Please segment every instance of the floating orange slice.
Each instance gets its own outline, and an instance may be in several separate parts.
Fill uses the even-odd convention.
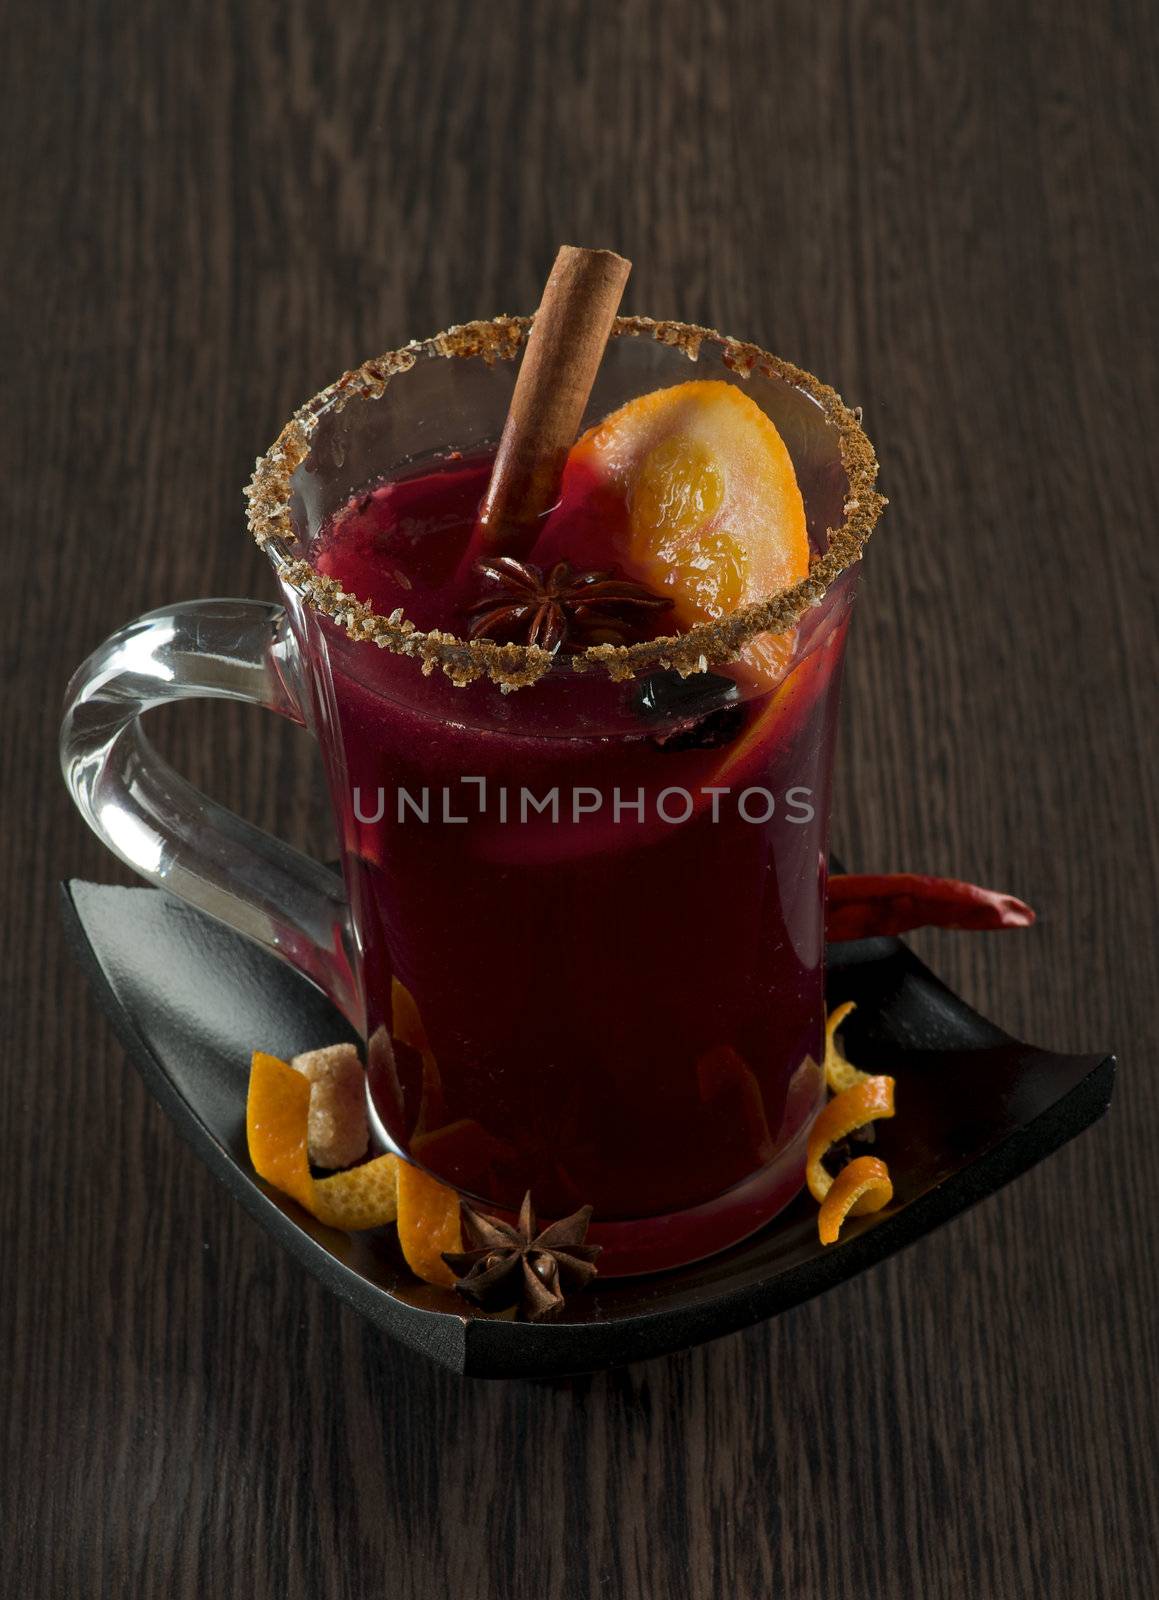
[[[748,1141],[757,1162],[763,1165],[773,1158],[775,1147],[769,1128],[764,1100],[757,1077],[736,1050],[730,1044],[712,1047],[697,1059],[696,1070],[700,1096],[707,1108],[718,1116],[724,1114]]]
[[[615,563],[656,593],[672,596],[671,619],[679,629],[725,616],[742,605],[766,597],[808,575],[809,550],[804,507],[790,455],[776,427],[758,405],[738,387],[721,380],[702,380],[660,389],[631,400],[582,436],[571,450],[563,482],[564,525],[570,499],[613,495],[627,506],[628,529],[609,527],[607,537],[616,547],[582,554]],[[776,639],[765,635],[748,649],[748,660],[767,680],[778,676],[791,652],[792,634]]]
[[[440,1172],[459,1189],[485,1193],[491,1190],[497,1169],[518,1162],[518,1153],[514,1147],[493,1135],[475,1119],[458,1119],[433,1130],[416,1131],[411,1146],[414,1156],[431,1172]]]
[[[826,691],[835,662],[835,650],[841,643],[838,635],[833,634],[793,666],[790,661],[795,640],[795,629],[783,635],[760,635],[742,655],[754,677],[767,683],[773,676],[781,679],[766,697],[742,734],[723,750],[712,782],[719,784],[740,785],[750,768],[757,766],[773,740],[787,740],[798,736]]]
[[[421,1132],[431,1126],[439,1126],[443,1117],[443,1094],[440,1074],[417,1003],[409,989],[396,976],[392,978],[391,996],[392,1014],[391,1034],[395,1042],[409,1046],[420,1055],[422,1063],[422,1092],[416,1132]]]

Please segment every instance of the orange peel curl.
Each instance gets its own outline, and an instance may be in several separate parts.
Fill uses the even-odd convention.
[[[831,1094],[836,1095],[871,1076],[855,1067],[846,1058],[839,1047],[836,1036],[838,1031],[856,1007],[855,1002],[847,1001],[837,1006],[829,1013],[826,1023],[825,1055],[824,1066],[826,1084]]]
[[[869,1077],[836,1095],[820,1112],[811,1129],[807,1146],[806,1179],[811,1194],[818,1203],[823,1203],[835,1179],[823,1166],[823,1158],[831,1146],[872,1121],[894,1116],[894,1081],[890,1076]]]
[[[311,1174],[308,1154],[309,1082],[289,1064],[265,1052],[253,1052],[246,1113],[247,1141],[251,1160],[258,1175],[326,1225],[355,1233],[397,1221],[401,1246],[409,1267],[427,1282],[444,1285],[454,1281],[440,1258],[441,1251],[460,1249],[458,1194],[391,1153],[318,1180]]]
[[[806,1181],[811,1194],[820,1206],[818,1225],[821,1244],[836,1243],[845,1217],[879,1211],[893,1199],[892,1181],[886,1164],[877,1157],[861,1156],[850,1161],[835,1177],[824,1167],[824,1157],[832,1146],[873,1121],[894,1116],[894,1078],[868,1074],[853,1066],[845,1057],[837,1044],[837,1031],[856,1007],[852,1001],[834,1007],[827,1017],[824,1068],[826,1083],[833,1096],[815,1120],[807,1144]]]
[[[877,1157],[863,1156],[850,1161],[833,1180],[820,1209],[818,1223],[820,1242],[825,1245],[837,1242],[842,1224],[847,1216],[865,1214],[882,1210],[892,1198],[893,1188],[887,1165]]]

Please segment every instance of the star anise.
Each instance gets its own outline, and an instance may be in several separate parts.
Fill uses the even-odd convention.
[[[442,1258],[456,1276],[458,1292],[485,1309],[496,1310],[522,1302],[526,1316],[534,1321],[564,1304],[564,1291],[586,1287],[598,1273],[594,1262],[602,1247],[584,1243],[593,1207],[588,1206],[538,1232],[530,1192],[525,1194],[517,1228],[497,1218],[478,1214],[463,1202],[461,1209],[463,1234],[473,1247],[463,1252],[445,1253]]]
[[[554,654],[563,644],[628,642],[647,613],[668,609],[672,601],[620,576],[617,569],[576,572],[569,561],[559,561],[548,572],[533,563],[503,554],[478,561],[474,570],[496,587],[469,608],[472,617],[469,632],[472,639],[485,637],[534,645]]]

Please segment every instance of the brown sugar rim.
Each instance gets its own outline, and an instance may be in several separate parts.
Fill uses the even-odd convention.
[[[887,501],[874,488],[879,463],[858,418],[834,390],[807,372],[754,346],[695,325],[637,317],[617,317],[611,337],[647,337],[680,349],[695,361],[705,341],[719,345],[724,366],[745,378],[754,372],[784,381],[811,396],[838,430],[840,457],[849,482],[842,525],[828,531],[826,551],[814,560],[808,578],[717,620],[698,624],[683,633],[622,646],[600,644],[561,658],[534,646],[465,640],[439,630],[420,631],[399,609],[384,617],[294,553],[295,535],[290,516],[291,476],[306,457],[321,415],[342,409],[350,398],[379,399],[396,376],[411,369],[420,358],[482,358],[486,363],[514,359],[527,338],[532,318],[503,316],[458,326],[361,364],[314,397],[296,412],[265,456],[259,459],[246,492],[249,528],[282,577],[306,603],[344,629],[349,637],[419,660],[426,675],[438,667],[459,687],[485,676],[507,691],[533,684],[554,668],[583,672],[597,666],[618,681],[661,666],[687,675],[732,661],[757,634],[785,632],[822,601],[829,587],[861,555]]]

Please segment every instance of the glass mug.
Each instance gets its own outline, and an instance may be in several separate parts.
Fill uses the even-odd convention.
[[[590,1203],[604,1273],[645,1272],[692,1262],[748,1236],[801,1189],[808,1129],[823,1099],[825,865],[838,691],[858,558],[882,504],[871,487],[877,464],[857,420],[824,385],[764,353],[696,328],[619,318],[588,409],[589,423],[644,392],[696,375],[741,385],[775,422],[794,461],[814,553],[813,574],[791,597],[792,669],[770,690],[722,660],[686,677],[655,662],[621,680],[561,656],[537,682],[508,693],[481,675],[468,644],[400,635],[397,618],[378,620],[391,641],[380,649],[347,597],[317,584],[303,557],[327,518],[375,480],[499,436],[529,323],[519,318],[470,325],[364,365],[302,408],[261,463],[250,491],[250,523],[272,560],[286,603],[197,599],[146,615],[111,636],[78,671],[68,691],[61,760],[76,805],[105,844],[144,877],[270,949],[321,989],[365,1039],[373,1141],[424,1167],[486,1211],[512,1216],[527,1189],[545,1220]],[[205,798],[165,764],[144,739],[140,714],[163,702],[204,695],[259,704],[309,728],[322,751],[343,857],[343,878]]]

